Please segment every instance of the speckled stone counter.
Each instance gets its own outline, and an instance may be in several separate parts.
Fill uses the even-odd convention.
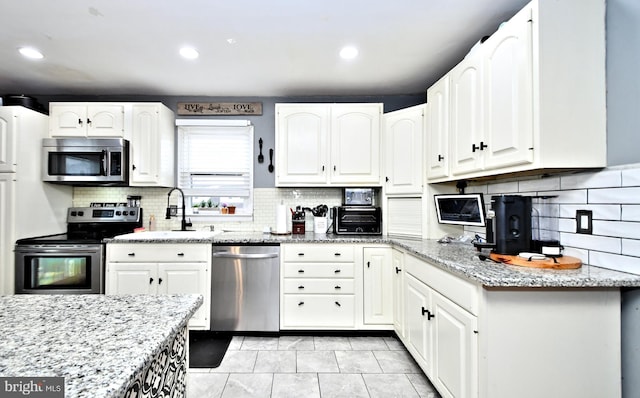
[[[384,236],[319,234],[309,233],[302,235],[275,235],[256,232],[226,232],[212,238],[204,239],[145,239],[144,233],[140,234],[140,238],[124,240],[112,239],[107,240],[108,243],[187,243],[240,244],[279,243],[283,244],[298,243],[336,243],[369,244],[387,244],[403,249],[416,256],[455,274],[487,287],[547,287],[570,288],[609,287],[640,287],[640,276],[586,265],[574,270],[557,270],[528,268],[490,262],[480,260],[474,247],[469,243],[456,243],[442,244],[434,240],[415,240]]]
[[[87,295],[16,295],[0,297],[0,377],[65,377],[65,398],[140,397],[165,396],[156,395],[163,387],[183,392],[176,396],[185,396],[187,322],[202,303],[201,295],[145,295],[123,296]]]

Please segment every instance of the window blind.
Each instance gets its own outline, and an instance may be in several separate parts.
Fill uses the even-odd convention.
[[[221,196],[250,197],[252,185],[252,156],[253,126],[242,127],[226,126],[219,127],[207,126],[180,126],[179,131],[180,148],[179,159],[178,186],[182,188],[186,195],[193,196]]]

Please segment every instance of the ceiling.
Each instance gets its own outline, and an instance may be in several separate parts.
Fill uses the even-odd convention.
[[[516,13],[529,0],[248,0],[238,1],[206,0],[21,0],[6,2],[0,15],[0,94],[53,95],[152,95],[207,96],[393,95],[420,93],[457,63],[481,37],[494,31],[498,24]],[[23,46],[34,46],[44,53],[44,60],[25,59],[16,49]],[[186,45],[194,46],[201,54],[197,60],[185,60],[178,55],[179,48]],[[355,45],[359,50],[359,57],[351,60],[343,60],[337,55],[344,45]]]

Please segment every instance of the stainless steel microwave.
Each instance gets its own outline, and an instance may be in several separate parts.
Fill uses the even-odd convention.
[[[42,146],[42,180],[48,182],[74,185],[97,186],[101,185],[120,186],[126,186],[129,182],[129,142],[123,139],[101,138],[94,139],[82,138],[64,138],[52,139],[44,138]]]

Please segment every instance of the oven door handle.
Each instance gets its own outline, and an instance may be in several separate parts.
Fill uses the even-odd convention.
[[[18,248],[14,251],[17,253],[28,253],[51,254],[62,254],[91,253],[95,253],[99,251],[101,247],[89,248],[76,248],[78,247],[71,248],[67,247],[47,248]]]

